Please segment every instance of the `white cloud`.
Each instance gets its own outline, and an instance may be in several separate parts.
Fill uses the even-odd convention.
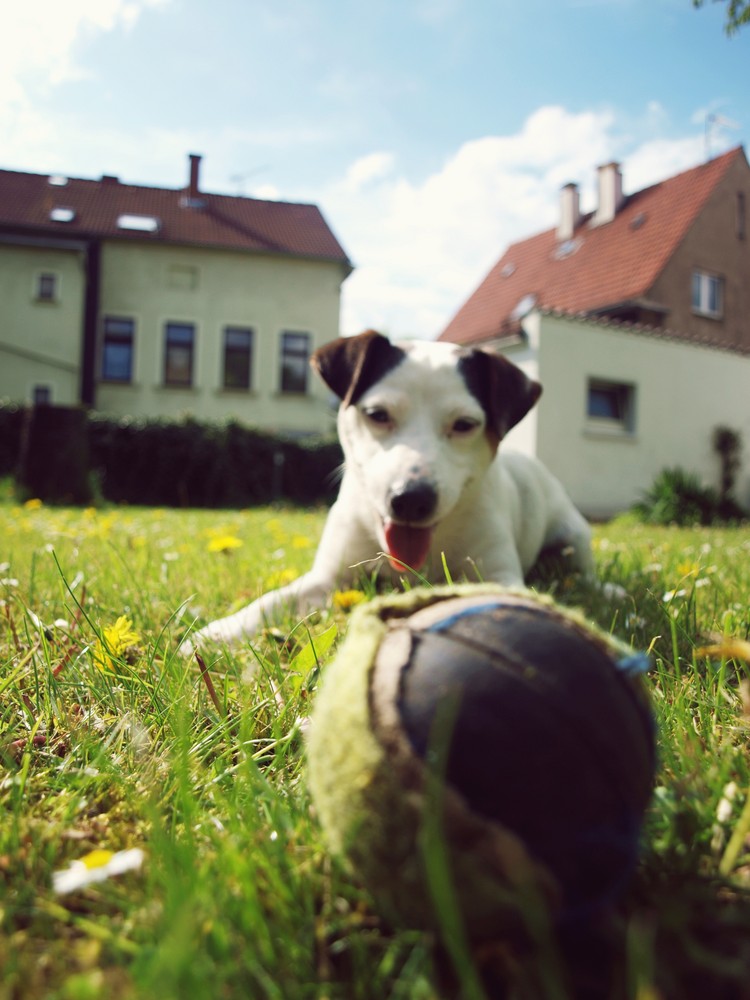
[[[63,151],[76,147],[76,140],[71,139],[68,124],[59,118],[48,117],[44,110],[44,100],[53,89],[65,81],[84,78],[86,74],[77,58],[78,49],[98,34],[117,30],[130,31],[145,8],[163,5],[171,0],[64,0],[27,0],[10,6],[4,11],[0,43],[0,132],[3,136],[3,164],[24,164],[47,159],[45,169],[67,171],[67,165],[61,161]]]
[[[623,182],[626,192],[636,191],[701,163],[705,158],[705,142],[702,134],[679,139],[656,139],[645,142],[631,153],[623,164]]]
[[[329,189],[322,199],[327,214],[358,268],[343,286],[342,331],[349,335],[371,326],[399,336],[435,337],[509,244],[556,224],[560,188],[570,180],[580,184],[583,208],[594,208],[596,166],[615,158],[622,161],[626,194],[699,163],[703,159],[702,136],[668,140],[621,138],[614,113],[606,110],[575,113],[554,105],[535,110],[515,135],[485,137],[464,143],[437,171],[415,184],[397,173],[394,162],[381,152],[355,162],[340,182]],[[642,123],[642,135],[649,135],[655,108],[648,107]],[[369,181],[364,193],[350,180],[362,174]],[[380,171],[373,167],[389,165]]]
[[[110,31],[119,26],[126,30],[132,28],[143,8],[161,4],[167,0],[64,0],[27,0],[9,7],[3,14],[3,29],[0,42],[0,99],[17,98],[31,81],[40,86],[56,85],[65,80],[80,77],[82,72],[75,59],[76,42],[88,35]]]
[[[612,116],[608,111],[572,114],[559,107],[543,107],[530,116],[516,135],[486,137],[466,142],[436,172],[415,184],[396,174],[393,162],[380,153],[356,162],[339,183],[323,197],[328,217],[339,227],[342,240],[358,266],[345,285],[342,324],[343,331],[350,334],[369,326],[380,326],[400,336],[435,336],[509,242],[553,224],[559,189],[567,181],[593,177],[595,165],[612,156]],[[364,198],[351,178],[366,174],[369,184]]]
[[[374,152],[358,159],[349,168],[345,177],[344,183],[352,192],[358,192],[371,183],[382,179],[391,173],[395,164],[395,158],[392,153],[382,152]]]

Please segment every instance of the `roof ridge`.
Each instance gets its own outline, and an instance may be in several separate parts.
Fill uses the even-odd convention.
[[[51,177],[64,177],[67,183],[91,185],[98,187],[102,186],[142,192],[155,192],[163,194],[181,194],[189,189],[189,184],[176,187],[125,181],[116,175],[103,174],[98,178],[73,176],[65,173],[29,171],[0,167],[0,175],[11,174],[20,177],[32,178],[41,181],[47,180]],[[263,198],[258,196],[211,191],[201,189],[199,193],[201,197],[244,202],[317,208],[317,204],[311,201],[291,200],[280,198]]]
[[[731,149],[693,166],[647,185],[625,195],[621,206],[618,210],[617,215],[634,199],[664,185],[685,177],[689,174],[702,170],[722,160],[726,161],[725,170],[731,159],[745,150],[743,144],[739,144]],[[506,253],[514,247],[519,246],[546,235],[557,232],[557,226],[553,225],[507,245]],[[582,214],[576,228],[576,232],[592,219],[597,212],[593,210]]]

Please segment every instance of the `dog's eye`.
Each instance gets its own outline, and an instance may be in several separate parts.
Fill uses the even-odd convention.
[[[392,421],[389,412],[383,407],[370,407],[364,410],[364,414],[368,421],[374,424],[383,425],[387,425]]]
[[[476,429],[479,425],[479,421],[473,418],[467,417],[455,419],[451,427],[451,433],[457,435],[465,435]]]

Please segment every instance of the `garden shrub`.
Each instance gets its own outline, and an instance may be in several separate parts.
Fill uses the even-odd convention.
[[[697,524],[707,525],[726,518],[726,510],[717,491],[710,487],[704,486],[698,476],[679,467],[663,469],[641,500],[634,508],[635,513],[644,521],[648,523],[664,525],[672,524],[686,526]]]

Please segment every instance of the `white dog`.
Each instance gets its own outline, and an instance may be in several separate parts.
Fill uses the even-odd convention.
[[[290,608],[302,615],[325,605],[335,589],[350,585],[365,563],[380,559],[395,579],[412,569],[431,582],[445,582],[445,564],[454,579],[468,572],[480,579],[519,586],[544,548],[570,546],[576,569],[593,578],[589,525],[567,496],[562,486],[538,461],[516,453],[498,454],[500,440],[536,403],[542,388],[501,355],[441,342],[393,343],[375,331],[325,344],[313,356],[312,365],[341,401],[337,425],[345,461],[339,496],[329,513],[312,569],[287,586],[267,593],[236,613],[208,624],[181,647],[185,653],[207,642],[231,643],[244,635],[252,635]]]

